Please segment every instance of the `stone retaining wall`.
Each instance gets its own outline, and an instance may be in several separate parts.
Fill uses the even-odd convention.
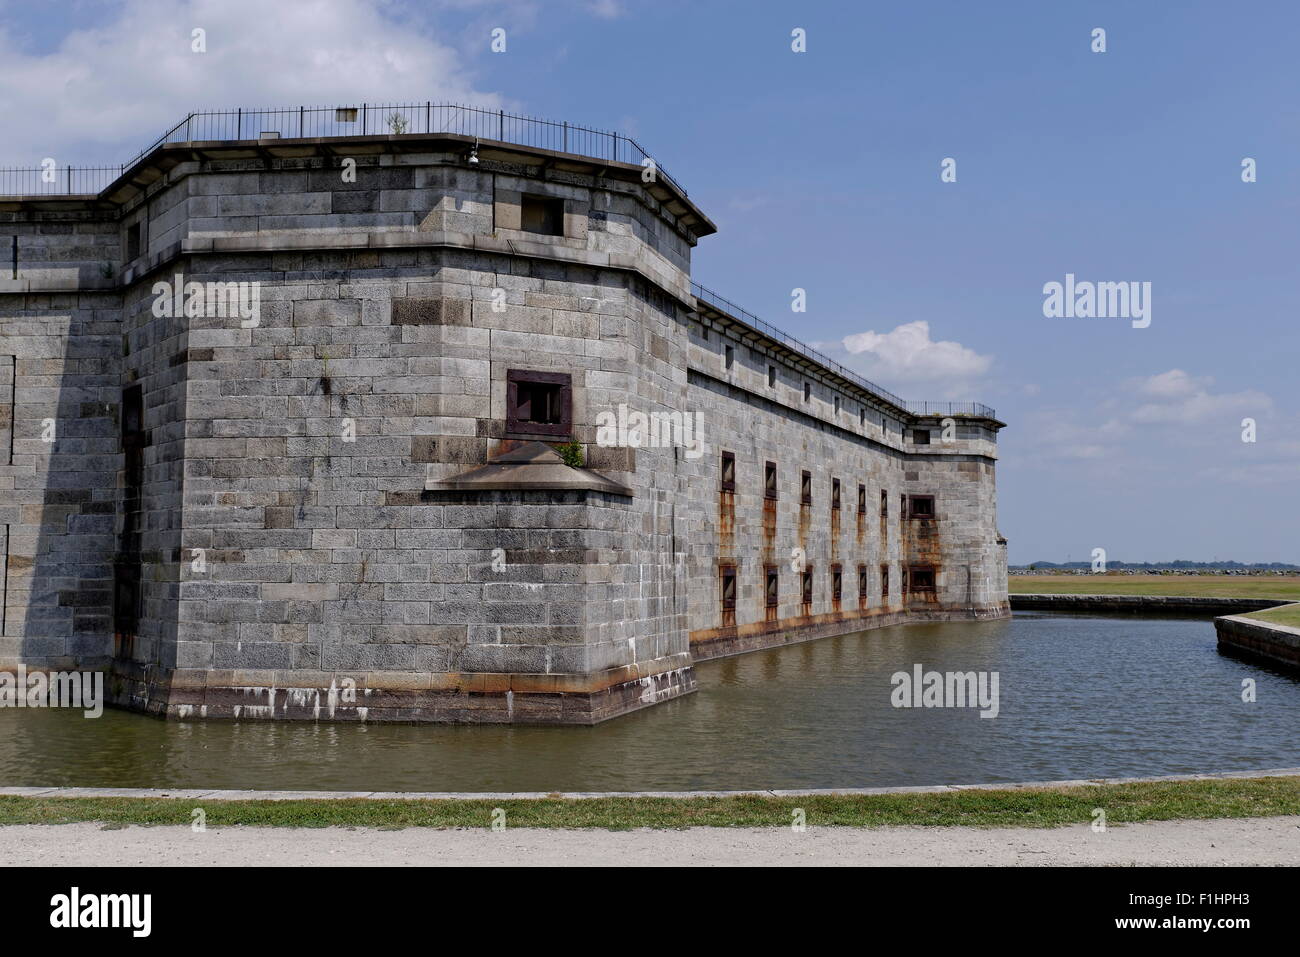
[[[1287,603],[1280,599],[1242,598],[1222,598],[1191,596],[1143,596],[1052,594],[1010,594],[1009,599],[1012,610],[1044,610],[1093,614],[1101,613],[1147,615],[1167,615],[1191,617],[1210,617],[1228,614],[1237,614],[1261,610]]]
[[[1293,669],[1300,669],[1300,629],[1256,619],[1250,619],[1237,616],[1215,618],[1215,626],[1220,650],[1261,660],[1271,664],[1284,666]]]

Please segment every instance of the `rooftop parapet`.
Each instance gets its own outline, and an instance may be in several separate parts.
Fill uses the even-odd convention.
[[[191,113],[124,164],[114,167],[0,168],[0,196],[98,195],[159,147],[201,142],[397,135],[457,135],[589,157],[611,162],[642,166],[653,162],[658,177],[686,196],[687,192],[634,138],[615,132],[481,108],[431,102],[393,105],[362,103],[348,106],[241,109]]]

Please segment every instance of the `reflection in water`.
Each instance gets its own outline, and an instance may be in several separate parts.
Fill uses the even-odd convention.
[[[174,722],[109,709],[95,721],[75,711],[0,710],[0,785],[478,791],[625,790],[838,787],[990,782],[1260,769],[1300,765],[1300,682],[1284,674],[1217,654],[1211,622],[1024,613],[1009,621],[892,627],[701,664],[698,693],[591,728],[563,728],[347,725],[276,722]],[[1000,672],[1000,714],[983,720],[976,709],[893,709],[890,675],[918,663],[928,670]],[[1257,703],[1241,702],[1241,678],[1257,680]]]

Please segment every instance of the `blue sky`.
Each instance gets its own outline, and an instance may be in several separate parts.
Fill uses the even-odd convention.
[[[1085,559],[1099,546],[1114,560],[1206,559],[1299,561],[1300,439],[1297,259],[1300,198],[1300,4],[1041,2],[778,3],[612,0],[564,2],[221,0],[25,3],[0,0],[0,99],[5,105],[0,165],[34,166],[51,154],[72,165],[121,162],[191,109],[429,98],[475,102],[629,133],[658,158],[720,227],[695,250],[696,279],[910,399],[974,399],[995,406],[1001,418],[1000,523],[1014,561]],[[1081,280],[1151,282],[1152,324],[1137,330],[1125,319],[1045,319],[1042,286],[1069,273]],[[189,53],[192,27],[208,30],[208,54]],[[808,312],[791,312],[791,289],[807,290]],[[1241,182],[1242,158],[1256,159],[1258,182]],[[957,182],[940,182],[940,161],[956,159]],[[792,29],[807,30],[807,53],[791,52]],[[1257,442],[1241,442],[1244,417],[1257,420]],[[506,29],[506,52],[489,50],[494,27]],[[1106,29],[1106,53],[1090,50],[1095,27]]]

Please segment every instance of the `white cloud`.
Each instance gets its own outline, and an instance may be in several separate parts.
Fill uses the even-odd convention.
[[[1194,424],[1227,417],[1258,416],[1272,410],[1272,399],[1258,390],[1249,390],[1233,393],[1213,393],[1209,390],[1213,382],[1212,377],[1194,377],[1179,369],[1173,369],[1163,373],[1135,381],[1131,386],[1136,393],[1152,400],[1137,406],[1130,414],[1131,421],[1143,424]]]
[[[615,0],[592,0],[586,6],[592,14],[599,18],[606,19],[615,19],[622,16],[624,12],[620,3]]]
[[[986,374],[992,363],[992,357],[981,355],[957,342],[931,340],[929,322],[920,320],[898,326],[890,332],[881,333],[870,331],[849,335],[842,340],[843,349],[858,359],[866,375],[888,381],[910,382],[940,380],[967,380]]]
[[[245,107],[327,106],[341,102],[391,103],[446,100],[495,107],[499,98],[474,90],[456,49],[442,36],[430,36],[390,16],[391,4],[379,0],[124,0],[115,21],[69,33],[55,50],[34,55],[24,52],[14,36],[0,23],[0,101],[5,103],[5,131],[0,163],[31,167],[48,155],[63,164],[110,164],[124,161],[190,112]],[[207,53],[191,52],[191,30],[205,29]]]
[[[1176,398],[1190,395],[1210,385],[1213,381],[1211,377],[1195,378],[1179,368],[1136,381],[1136,387],[1138,391],[1148,395],[1164,398]]]

